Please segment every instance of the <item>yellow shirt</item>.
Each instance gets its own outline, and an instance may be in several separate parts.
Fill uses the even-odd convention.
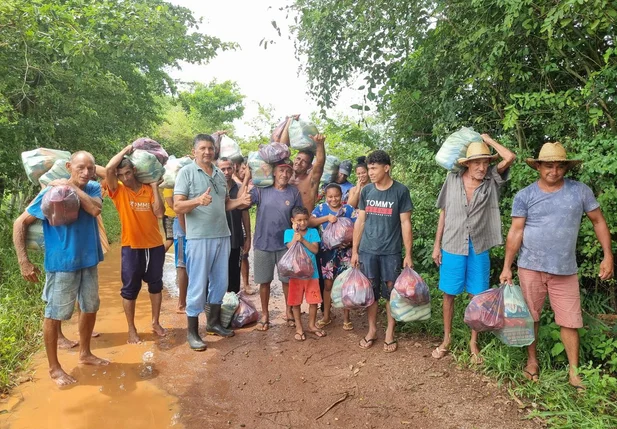
[[[174,191],[175,190],[166,188],[164,189],[163,190],[163,197],[165,210],[164,214],[168,217],[176,217],[176,213],[174,211],[168,204],[166,198],[170,198],[173,200]]]

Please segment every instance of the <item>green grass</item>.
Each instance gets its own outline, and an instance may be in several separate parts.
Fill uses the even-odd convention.
[[[110,198],[104,198],[103,201],[102,215],[105,228],[108,238],[112,243],[116,242],[120,240],[121,232],[121,226],[118,213]]]

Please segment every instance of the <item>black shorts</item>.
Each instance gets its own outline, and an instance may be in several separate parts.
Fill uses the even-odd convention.
[[[401,253],[389,255],[375,255],[360,251],[359,256],[360,268],[367,278],[371,281],[376,301],[381,297],[389,301],[390,297],[391,287],[386,286],[388,282],[394,283],[400,274],[402,265],[402,257]]]
[[[160,293],[163,287],[163,267],[165,260],[165,253],[164,246],[162,245],[157,247],[148,249],[133,249],[129,246],[123,246],[121,253],[121,275],[122,283],[121,296],[128,300],[133,300],[137,299],[143,281],[148,284],[148,291],[153,294]]]

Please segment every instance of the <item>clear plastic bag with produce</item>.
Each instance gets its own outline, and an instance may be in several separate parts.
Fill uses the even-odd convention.
[[[166,188],[173,189],[175,185],[175,181],[178,173],[182,167],[191,163],[192,159],[187,156],[180,158],[176,158],[175,156],[171,155],[168,160],[164,167],[165,171],[163,175],[163,181],[159,188]]]
[[[77,220],[80,208],[80,200],[73,188],[67,185],[52,186],[45,194],[42,199],[41,208],[43,214],[48,220],[50,225],[54,226],[67,225]]]
[[[307,251],[301,243],[298,241],[292,244],[287,251],[279,261],[278,264],[278,271],[280,276],[285,277],[301,279],[309,279],[313,277],[314,273],[314,268],[312,260]]]
[[[465,310],[464,321],[470,328],[478,332],[499,330],[503,328],[505,323],[504,316],[504,286],[497,288],[493,288],[474,296]]]
[[[409,267],[405,267],[395,282],[394,287],[400,295],[407,299],[415,305],[421,305],[430,303],[430,295],[429,288],[419,274]]]
[[[242,158],[242,154],[241,149],[237,142],[225,135],[222,135],[220,142],[220,157],[224,157],[229,159],[233,161],[240,161]]]
[[[282,141],[283,136],[283,132],[287,123],[288,119],[289,118],[286,118],[283,120],[276,126],[271,135],[271,142],[283,143],[283,144],[287,145],[290,143],[287,141]]]
[[[45,247],[44,239],[43,224],[43,220],[37,219],[32,223],[28,226],[27,230],[26,241],[26,247],[29,249],[39,251],[44,251]]]
[[[67,160],[63,159],[59,159],[54,162],[52,167],[44,174],[39,178],[39,182],[41,186],[46,186],[54,180],[63,179],[70,179],[70,174],[66,166]]]
[[[156,157],[158,161],[161,165],[165,165],[167,163],[169,156],[167,153],[158,142],[150,138],[146,137],[142,137],[134,141],[132,145],[134,149],[144,150],[150,153]]]
[[[504,325],[502,329],[495,331],[495,335],[508,346],[521,347],[530,345],[535,339],[534,322],[523,296],[521,288],[517,285],[506,285],[504,291]]]
[[[30,151],[26,151],[21,153],[22,162],[27,176],[30,181],[35,184],[38,184],[40,177],[52,168],[57,160],[61,159],[68,161],[71,155],[70,152],[59,150],[42,148],[38,148]]]
[[[338,247],[347,247],[352,245],[354,224],[352,220],[346,217],[338,216],[336,222],[330,222],[323,232],[322,237],[322,241],[323,245],[326,249],[330,249]]]
[[[275,142],[265,145],[260,145],[259,152],[260,157],[266,162],[272,164],[276,163],[290,157],[290,151],[288,146],[282,143]]]
[[[344,307],[348,309],[359,308],[365,308],[371,305],[375,302],[374,294],[370,280],[357,268],[352,268],[350,273],[342,284],[342,300]]]
[[[220,316],[220,321],[222,326],[226,328],[230,326],[232,319],[240,303],[238,296],[234,291],[225,293],[221,307]]]
[[[262,159],[258,152],[250,152],[248,158],[248,165],[250,169],[252,181],[255,186],[260,187],[265,187],[273,185],[274,181],[273,176],[273,169],[271,164],[269,164]]]
[[[461,167],[457,164],[457,159],[466,157],[466,152],[468,147],[471,142],[482,142],[483,140],[480,134],[473,130],[472,128],[463,127],[450,135],[444,142],[435,157],[436,162],[441,166],[452,172],[459,171]]]
[[[392,316],[396,321],[407,322],[422,321],[430,319],[431,315],[431,307],[430,302],[422,304],[415,304],[410,300],[401,295],[397,290],[393,288],[390,297],[390,307]]]
[[[351,268],[347,268],[337,276],[334,281],[331,292],[332,305],[336,308],[344,308],[342,297],[342,288],[343,284],[347,278],[351,273]]]
[[[136,149],[128,156],[135,168],[135,177],[140,183],[149,184],[157,181],[162,177],[165,172],[164,168],[158,160],[156,156],[147,151],[139,149]]]
[[[231,323],[232,328],[240,328],[249,324],[257,322],[259,318],[259,315],[257,310],[250,300],[244,293],[245,292],[240,292],[237,296],[239,300],[239,304],[233,317]]]
[[[319,133],[316,126],[312,122],[300,120],[293,120],[289,127],[289,139],[291,148],[297,150],[308,150],[314,153],[316,152],[316,142],[309,136],[315,136]]]
[[[324,166],[324,170],[322,175],[321,182],[326,183],[330,183],[335,180],[339,170],[340,162],[339,158],[335,156],[331,155],[327,155],[326,160]]]

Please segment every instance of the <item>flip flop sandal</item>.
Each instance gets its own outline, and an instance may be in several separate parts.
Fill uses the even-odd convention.
[[[330,321],[325,322],[323,321],[325,320],[321,319],[320,320],[316,322],[316,326],[320,329],[324,328],[324,327],[329,325],[332,323],[332,319],[328,320]]]
[[[269,321],[258,321],[255,330],[263,332],[268,331],[270,325]]]
[[[295,320],[292,318],[288,318],[287,320],[286,318],[286,323],[287,327],[295,328],[296,327]]]
[[[308,331],[310,332],[317,336],[317,337],[322,338],[328,335],[327,334],[324,330],[316,330],[314,331]]]
[[[470,359],[472,364],[477,365],[482,365],[484,362],[484,360],[482,356],[478,354],[472,354]]]
[[[389,342],[384,341],[384,352],[389,353],[395,352],[398,348],[398,343],[396,339],[391,342],[387,343]],[[392,348],[390,347],[394,345],[394,347]]]
[[[354,329],[353,323],[351,322],[344,322],[343,325],[343,330],[348,331],[350,331]]]
[[[377,337],[370,339],[368,339],[365,337],[360,341],[359,346],[364,349],[370,349],[374,344],[374,343],[377,339]]]
[[[526,366],[523,370],[523,374],[526,379],[533,382],[538,382],[539,380],[539,369],[538,365],[532,365],[534,364]],[[530,372],[527,368],[531,367],[529,366],[537,368],[535,372]]]
[[[306,337],[304,333],[300,334],[299,333],[295,333],[294,338],[297,341],[305,341],[306,339]]]
[[[440,346],[439,345],[436,349],[435,348],[431,354],[431,356],[435,359],[440,359],[447,355],[449,353],[449,349],[444,348]]]

